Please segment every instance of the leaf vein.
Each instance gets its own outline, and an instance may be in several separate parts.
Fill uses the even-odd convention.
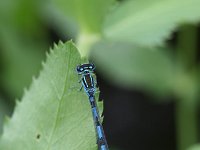
[[[52,133],[51,133],[49,141],[47,146],[47,150],[49,150],[51,145],[52,139],[55,132],[58,121],[59,116],[61,109],[61,104],[63,100],[65,91],[66,91],[66,83],[68,78],[69,70],[70,67],[67,67],[67,71],[66,72],[64,84],[65,84],[64,87],[62,95],[60,99],[59,98],[58,110],[57,108],[56,118],[53,128]],[[70,61],[71,55],[71,45],[69,47],[69,51],[68,64],[68,66]]]

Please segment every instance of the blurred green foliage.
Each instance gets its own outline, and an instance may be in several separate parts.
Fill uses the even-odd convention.
[[[1,85],[5,92],[9,95],[10,99],[13,99],[17,97],[21,97],[22,89],[29,84],[33,75],[37,73],[40,67],[41,61],[44,57],[44,53],[48,46],[48,39],[47,32],[45,28],[42,24],[40,19],[41,19],[38,13],[38,7],[37,9],[38,2],[29,0],[30,1],[21,0],[13,1],[9,0],[7,1],[1,1],[0,4],[1,9],[0,10],[1,19],[0,24],[0,33],[1,53],[2,67],[1,80]]]
[[[121,5],[107,17],[104,27],[104,33],[106,38],[112,41],[128,42],[145,46],[151,46],[162,45],[166,38],[170,38],[170,34],[174,29],[183,24],[188,23],[198,23],[200,15],[199,10],[199,0],[166,0],[162,1],[158,0],[143,0],[137,1],[131,0],[126,2]]]
[[[177,129],[177,142],[179,150],[184,150],[197,143],[198,135],[197,117],[199,92],[199,65],[196,61],[197,49],[197,28],[196,24],[200,21],[200,0],[150,0],[146,1],[142,0],[128,0],[120,2],[113,0],[47,0],[43,1],[35,0],[7,0],[5,1],[0,1],[0,57],[0,84],[1,94],[0,105],[1,103],[0,111],[2,115],[12,111],[12,106],[8,103],[14,103],[15,98],[21,97],[23,88],[29,85],[33,75],[37,74],[41,66],[41,62],[44,58],[45,51],[50,47],[50,37],[48,27],[52,28],[62,38],[73,37],[81,55],[84,60],[88,59],[90,53],[99,68],[104,73],[105,77],[117,85],[129,88],[137,88],[144,89],[156,95],[164,96],[173,94],[177,99],[176,121]],[[166,41],[176,29],[178,32],[178,39],[176,45],[172,47]],[[0,126],[3,124],[0,115]],[[194,147],[195,150],[200,148]],[[188,129],[190,132],[188,137]]]
[[[94,50],[92,54],[98,66],[97,66],[104,74],[108,79],[112,78],[112,81],[126,88],[138,88],[142,89],[146,88],[147,91],[156,92],[155,94],[164,94],[169,93],[170,89],[172,89],[173,83],[174,83],[173,78],[174,80],[173,72],[174,70],[173,61],[170,57],[169,49],[155,48],[149,48],[137,46],[132,44],[115,42],[109,43],[111,42],[100,42],[94,46]],[[114,53],[114,57],[111,60],[110,58]],[[163,84],[157,84],[161,82]]]

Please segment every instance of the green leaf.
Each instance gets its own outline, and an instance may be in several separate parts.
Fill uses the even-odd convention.
[[[13,29],[9,27],[7,29],[5,26],[4,30],[0,29],[1,33],[1,37],[0,41],[2,50],[1,52],[2,58],[2,62],[3,70],[1,74],[1,84],[6,92],[10,94],[8,95],[13,99],[16,97],[21,97],[23,90],[22,90],[24,86],[28,86],[30,84],[33,74],[34,74],[38,73],[39,69],[41,66],[41,61],[44,57],[44,51],[47,47],[47,40],[43,37],[37,37],[39,41],[35,41],[35,39],[29,35],[28,36],[23,34],[17,30]]]
[[[101,31],[102,25],[103,20],[110,6],[114,0],[52,0],[52,5],[59,10],[66,16],[72,18],[77,21],[78,24],[81,30],[85,32],[93,32],[98,33]]]
[[[200,150],[200,144],[196,144],[192,146],[187,150]]]
[[[4,1],[0,1],[0,18],[4,21],[0,21],[0,44],[1,54],[0,56],[2,69],[0,81],[1,88],[6,92],[10,99],[13,99],[17,97],[21,97],[23,87],[29,85],[33,74],[36,74],[41,66],[40,62],[44,57],[44,50],[48,48],[47,44],[48,40],[45,27],[41,25],[40,17],[39,12],[39,4],[42,3],[38,0],[15,0],[17,1],[9,0]]]
[[[200,0],[161,0],[163,1],[157,0],[130,0],[124,2],[108,17],[104,27],[104,31],[105,37],[111,40],[115,41],[119,41],[132,42],[142,45],[149,45],[147,46],[160,45],[167,38],[169,38],[171,32],[178,26],[185,23],[197,23],[200,19],[200,10],[199,8],[200,4]]]
[[[5,150],[51,150],[49,149],[62,150],[71,149],[78,150],[96,150],[96,140],[92,117],[92,113],[90,111],[90,106],[86,95],[83,91],[79,91],[78,76],[75,70],[76,66],[81,63],[80,55],[72,42],[68,42],[65,44],[59,43],[50,54],[47,54],[47,59],[46,63],[43,63],[43,69],[38,78],[34,80],[29,90],[25,92],[21,102],[18,102],[11,120],[6,125],[0,143],[0,149]],[[77,83],[78,87],[76,87]]]
[[[41,3],[42,5],[41,1],[37,0],[17,0],[15,1],[11,0],[8,0],[4,1],[0,1],[0,17],[2,21],[1,20],[0,25],[2,24],[6,25],[10,27],[17,28],[21,31],[27,34],[36,34],[40,33],[40,34],[44,31],[42,30],[41,29],[41,21],[40,19],[41,17],[39,13],[39,10]],[[37,31],[40,30],[40,32]]]
[[[158,49],[150,49],[129,45],[126,43],[111,43],[101,42],[95,46],[94,52],[92,54],[92,58],[93,56],[97,66],[101,71],[105,77],[122,87],[122,86],[130,88],[134,87],[147,89],[156,92],[154,93],[159,93],[163,94],[168,92],[172,88],[173,74],[173,65],[171,60],[169,56],[166,51]]]

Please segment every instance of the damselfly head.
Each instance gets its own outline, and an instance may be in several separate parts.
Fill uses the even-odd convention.
[[[78,74],[80,74],[86,71],[93,72],[95,69],[95,65],[91,63],[87,64],[82,64],[77,66],[77,70]]]

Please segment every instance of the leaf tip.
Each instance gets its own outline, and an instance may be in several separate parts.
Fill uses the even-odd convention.
[[[17,100],[16,98],[15,103],[17,107],[20,103],[20,100],[18,99]]]
[[[27,87],[26,86],[23,90],[23,92],[24,94],[22,95],[26,95],[28,91]]]
[[[41,62],[43,69],[45,66],[45,62],[43,61]],[[47,55],[47,57],[48,57],[48,56]]]
[[[53,51],[53,49],[58,49],[58,45],[59,44],[53,43],[53,47],[54,48],[50,49],[50,53],[54,52]]]
[[[49,58],[49,53],[50,52],[46,51],[46,57]],[[50,47],[49,49],[51,50],[53,48]]]
[[[5,116],[4,121],[4,127],[8,125],[10,121],[10,117],[9,116]]]
[[[64,45],[63,41],[59,40],[58,45]]]

